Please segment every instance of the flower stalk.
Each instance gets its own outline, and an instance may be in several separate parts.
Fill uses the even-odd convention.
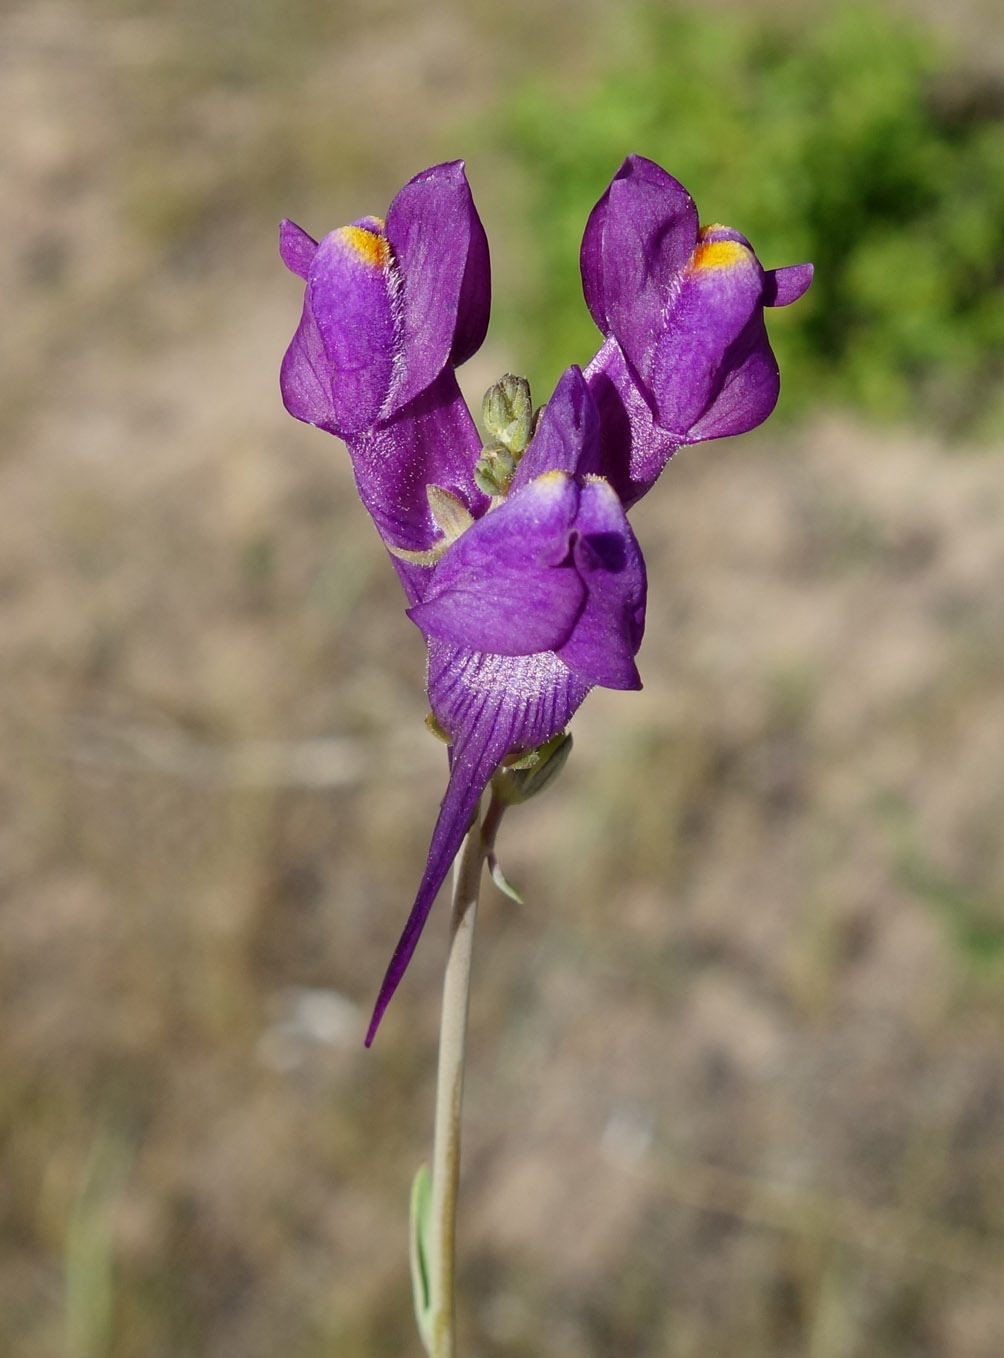
[[[476,816],[455,863],[449,947],[444,977],[436,1097],[432,1181],[431,1257],[430,1293],[432,1328],[432,1358],[455,1358],[455,1228],[460,1164],[462,1099],[470,984],[479,889],[485,852],[481,826]]]
[[[416,1179],[412,1197],[412,1268],[415,1309],[420,1333],[429,1358],[455,1358],[455,1244],[461,1144],[461,1118],[469,999],[476,919],[483,865],[493,854],[495,837],[507,802],[494,791],[483,824],[476,813],[455,862],[448,953],[444,977],[436,1093],[432,1175],[424,1165]]]

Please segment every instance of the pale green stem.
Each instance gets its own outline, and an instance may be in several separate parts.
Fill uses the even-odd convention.
[[[460,1130],[467,1020],[475,924],[482,867],[487,854],[491,850],[504,807],[492,797],[483,827],[476,816],[455,861],[449,948],[444,980],[436,1096],[432,1181],[432,1207],[429,1257],[432,1358],[455,1358],[455,1227],[460,1165]]]

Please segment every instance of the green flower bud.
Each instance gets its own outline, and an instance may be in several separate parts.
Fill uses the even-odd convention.
[[[518,458],[501,443],[496,442],[485,446],[479,459],[474,468],[474,478],[480,489],[493,497],[503,495],[507,492],[518,463]]]
[[[482,406],[482,420],[489,437],[503,445],[518,457],[528,446],[532,434],[533,410],[528,379],[510,374],[506,374],[485,393]]]
[[[499,483],[491,469],[491,465],[482,458],[475,466],[473,475],[476,484],[481,491],[493,499],[504,495],[507,486]]]

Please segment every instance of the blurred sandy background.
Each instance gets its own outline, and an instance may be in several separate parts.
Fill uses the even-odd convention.
[[[23,1358],[377,1358],[418,1353],[407,1281],[406,1214],[410,1176],[427,1153],[445,911],[439,909],[371,1054],[361,1048],[364,1020],[416,885],[445,772],[441,748],[423,731],[422,650],[336,442],[284,415],[275,378],[301,295],[275,256],[275,222],[288,214],[316,234],[385,205],[402,182],[429,163],[463,154],[494,250],[497,292],[518,294],[525,264],[512,167],[490,141],[492,104],[524,70],[574,85],[600,57],[606,33],[600,4],[129,3],[11,0],[0,15],[0,296],[0,733],[0,1353]],[[833,408],[680,456],[634,516],[652,581],[641,695],[595,692],[574,723],[576,750],[560,785],[503,827],[500,857],[528,904],[485,893],[473,1006],[461,1223],[460,1291],[464,1358],[858,1358],[999,1358],[1004,1351],[1004,836],[1004,473],[1000,442],[948,447],[936,428],[882,427]],[[957,12],[957,40],[978,66],[1004,73],[999,13],[974,3]],[[495,331],[463,376],[471,397],[522,358],[515,327]]]

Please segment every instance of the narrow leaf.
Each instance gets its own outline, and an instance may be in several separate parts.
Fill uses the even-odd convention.
[[[414,1308],[417,1326],[421,1340],[427,1354],[432,1355],[432,1311],[428,1260],[430,1244],[432,1197],[431,1172],[426,1164],[417,1171],[412,1184],[410,1199],[410,1231],[409,1252]]]

